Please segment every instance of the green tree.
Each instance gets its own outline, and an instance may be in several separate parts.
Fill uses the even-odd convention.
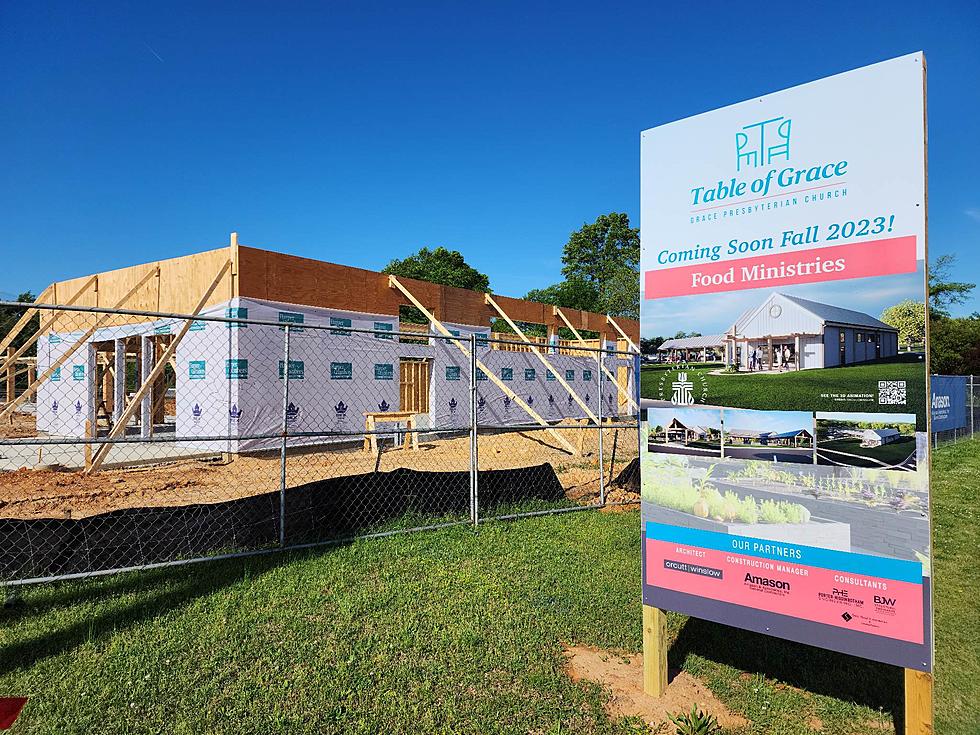
[[[6,336],[26,311],[28,307],[8,306],[0,306],[0,339]],[[17,349],[39,329],[39,318],[36,313],[29,322],[12,341],[12,346]],[[35,301],[36,297],[32,292],[28,291],[18,295],[16,301],[22,303],[29,304]],[[33,345],[24,354],[31,356],[37,353]]]
[[[980,374],[980,315],[975,314],[966,318],[946,318],[932,319],[930,323],[930,368],[933,373],[951,375]]]
[[[523,299],[557,306],[595,312],[600,311],[599,294],[598,290],[592,283],[579,279],[570,279],[541,289],[533,289],[526,294]]]
[[[660,336],[650,338],[640,338],[640,349],[641,353],[647,355],[656,353],[656,352],[666,339]]]
[[[600,215],[593,224],[584,224],[582,228],[572,233],[564,248],[562,273],[567,280],[577,280],[590,284],[598,294],[598,311],[616,316],[639,318],[639,271],[640,241],[638,228],[632,228],[627,214],[614,212],[606,215]]]
[[[449,250],[441,246],[433,249],[423,247],[418,252],[403,259],[393,259],[382,269],[383,273],[436,283],[442,285],[483,292],[490,292],[489,277],[469,265],[459,251]],[[401,306],[400,321],[418,324],[428,323],[422,312],[412,305]]]
[[[460,251],[450,250],[440,246],[433,249],[423,247],[416,253],[403,259],[393,259],[382,271],[383,273],[412,278],[448,286],[483,292],[490,292],[489,277],[466,263]]]
[[[925,341],[926,317],[924,303],[908,299],[883,310],[879,319],[887,324],[899,330],[898,341],[900,345],[910,346],[915,345],[923,345]]]
[[[936,259],[930,266],[929,283],[930,311],[934,317],[948,317],[952,306],[964,303],[968,300],[976,284],[949,280],[956,263],[956,256],[952,254],[945,254]]]

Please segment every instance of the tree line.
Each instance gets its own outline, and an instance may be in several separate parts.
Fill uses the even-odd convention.
[[[524,299],[556,306],[635,319],[639,318],[639,274],[640,244],[639,229],[632,227],[627,213],[610,212],[570,233],[562,249],[562,281],[525,293]],[[952,317],[951,308],[967,302],[976,284],[952,280],[956,263],[954,255],[942,255],[931,264],[929,276],[929,344],[932,372],[944,374],[980,374],[980,313],[975,312],[967,317]],[[422,248],[405,258],[391,260],[381,272],[482,292],[492,292],[490,277],[468,264],[460,251],[438,246]],[[905,300],[884,310],[879,318],[899,330],[899,344],[909,349],[924,349],[926,338],[926,309],[921,301]],[[697,332],[678,331],[672,336],[642,337],[639,347],[644,354],[653,354],[668,339],[702,336]],[[24,312],[26,307],[0,305],[0,338],[8,332]],[[427,321],[415,307],[405,306],[402,311],[401,320],[423,324]],[[543,336],[546,331],[543,325],[518,323],[527,334]],[[38,328],[36,323],[25,329],[12,344],[17,347]],[[502,319],[495,319],[491,328],[499,333],[513,331]],[[34,300],[34,294],[26,292],[18,296],[18,302],[28,303]],[[563,328],[558,333],[564,339],[573,338],[571,331]],[[598,335],[586,332],[583,337],[593,338]]]

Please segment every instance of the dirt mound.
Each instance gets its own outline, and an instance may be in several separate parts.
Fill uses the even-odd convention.
[[[690,711],[694,705],[706,713],[713,714],[725,729],[736,729],[748,725],[747,720],[731,711],[699,680],[683,671],[676,673],[670,682],[663,697],[654,699],[643,692],[642,657],[635,655],[625,655],[584,646],[565,647],[567,658],[566,670],[574,681],[588,680],[610,688],[612,695],[607,705],[607,710],[611,717],[637,716],[655,729],[669,721],[667,716]]]

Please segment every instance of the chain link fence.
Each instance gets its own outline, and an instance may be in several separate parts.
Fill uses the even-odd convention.
[[[955,424],[953,427],[938,431],[934,430],[932,434],[934,446],[974,438],[977,429],[980,429],[980,383],[975,376],[951,376],[933,375],[933,393],[935,402],[937,381],[960,381],[963,385],[962,405],[955,405],[960,402],[960,398],[954,389],[948,397],[951,401],[951,405],[933,406],[934,415],[948,411],[956,419],[949,422]],[[941,403],[948,396],[940,395],[938,399]]]
[[[2,351],[5,400],[0,411],[0,584],[21,584],[326,544],[358,538],[638,502],[638,356],[607,347],[546,345],[491,336],[487,329],[441,324],[439,334],[392,318],[271,305],[220,307],[192,315],[37,304],[32,326]]]

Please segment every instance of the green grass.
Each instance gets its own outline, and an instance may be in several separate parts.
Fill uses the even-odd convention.
[[[635,723],[609,720],[603,708],[606,696],[601,687],[570,682],[562,670],[561,643],[572,642],[631,652],[640,651],[639,514],[583,512],[484,525],[478,532],[459,528],[364,541],[310,552],[207,564],[26,589],[20,604],[0,611],[0,693],[32,696],[14,733],[598,733],[634,732]],[[699,676],[729,707],[751,720],[748,733],[807,734],[818,717],[824,733],[880,732],[868,723],[891,725],[903,706],[901,670],[672,614],[668,617],[672,664]],[[980,662],[975,641],[977,587],[973,573],[978,515],[974,502],[980,468],[980,441],[937,451],[935,568],[937,577],[937,733],[976,733]]]
[[[933,561],[936,644],[936,733],[975,734],[980,732],[980,644],[978,640],[980,589],[976,568],[978,545],[980,541],[980,440],[970,440],[941,448],[933,453],[934,478],[932,507]]]
[[[766,410],[802,410],[873,412],[899,408],[879,405],[877,401],[878,380],[905,380],[907,384],[907,407],[926,406],[923,363],[903,361],[869,364],[837,368],[818,369],[772,374],[758,374],[710,375],[718,366],[685,368],[696,386],[695,395],[700,391],[700,375],[707,381],[707,396],[704,402],[713,405]],[[641,373],[641,393],[644,398],[665,398],[658,395],[659,381],[665,370],[677,370],[676,366],[644,366]],[[839,394],[871,394],[871,399],[843,402],[819,396],[830,391]],[[772,395],[779,395],[779,406],[773,406]],[[909,409],[902,407],[900,412],[913,413]],[[924,408],[919,417],[924,423]]]
[[[904,436],[894,442],[877,447],[861,447],[861,439],[842,439],[830,441],[822,441],[818,443],[818,450],[823,449],[848,453],[877,460],[890,465],[897,465],[907,460],[909,456],[915,452],[916,445],[914,436]],[[875,467],[882,467],[875,463],[859,464],[860,460],[839,455],[830,454],[826,456],[840,463],[858,466]]]

